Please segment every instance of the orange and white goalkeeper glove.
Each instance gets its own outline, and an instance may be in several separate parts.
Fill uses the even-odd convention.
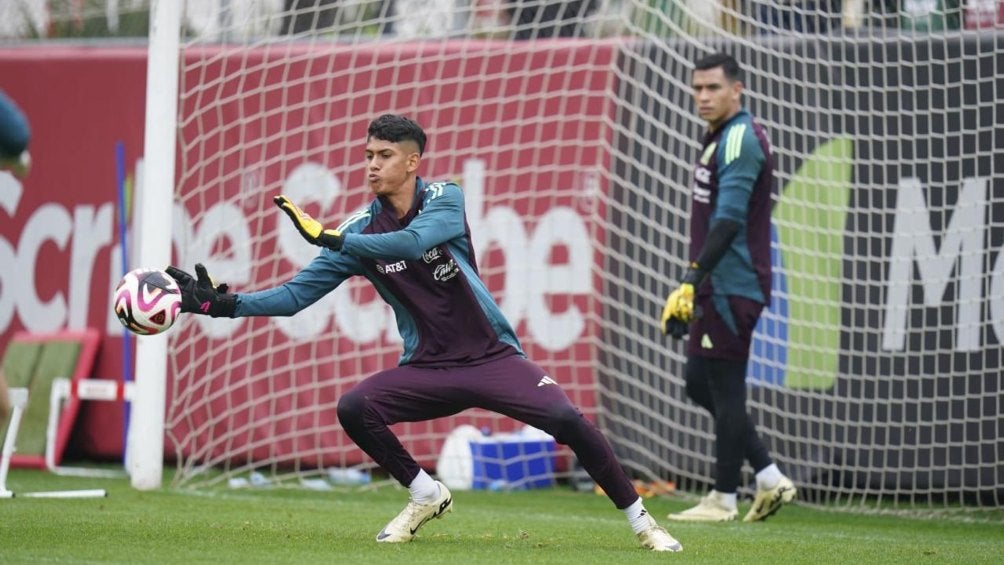
[[[274,203],[287,214],[304,239],[312,244],[335,250],[340,250],[344,242],[344,236],[337,230],[325,229],[322,224],[305,212],[282,194],[273,198]]]

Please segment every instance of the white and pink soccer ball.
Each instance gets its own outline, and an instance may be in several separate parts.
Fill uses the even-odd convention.
[[[113,303],[114,310],[120,322],[128,329],[134,333],[142,335],[152,335],[161,333],[169,329],[176,320],[181,308],[181,292],[176,281],[165,272],[159,269],[139,268],[128,273],[123,277],[115,289]]]

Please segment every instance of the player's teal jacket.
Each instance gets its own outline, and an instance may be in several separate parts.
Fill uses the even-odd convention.
[[[746,110],[742,110],[723,125],[705,136],[701,153],[695,167],[690,228],[690,259],[695,260],[703,248],[710,227],[717,219],[728,219],[741,223],[741,228],[726,253],[712,271],[709,278],[697,291],[701,295],[714,294],[718,308],[727,319],[731,319],[724,297],[730,295],[742,296],[765,304],[769,304],[771,287],[770,230],[770,216],[773,205],[773,165],[768,138],[765,132]]]
[[[378,198],[343,222],[337,229],[346,236],[341,252],[325,249],[290,281],[278,287],[258,292],[237,294],[236,316],[290,316],[311,305],[351,276],[360,275],[369,279],[383,299],[393,308],[404,344],[400,364],[446,367],[477,364],[510,355],[523,353],[515,333],[479,276],[461,188],[449,182],[427,184],[419,177],[412,209],[401,219]]]

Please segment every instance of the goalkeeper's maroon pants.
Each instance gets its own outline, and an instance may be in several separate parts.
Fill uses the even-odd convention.
[[[733,296],[717,300],[708,296],[701,296],[696,300],[704,315],[691,325],[687,349],[688,355],[685,379],[688,396],[709,412],[714,419],[716,463],[715,490],[724,493],[735,493],[740,482],[743,459],[748,460],[756,472],[771,464],[772,460],[756,429],[755,423],[748,414],[746,402],[746,370],[753,332],[764,305],[748,298]],[[728,309],[729,320],[724,319],[721,311],[724,307]]]
[[[340,398],[338,405],[338,418],[349,437],[378,464],[404,486],[408,486],[421,469],[388,427],[396,423],[424,421],[452,415],[469,408],[479,407],[513,418],[552,435],[557,442],[570,447],[583,467],[620,510],[638,500],[638,494],[616,458],[607,440],[593,424],[583,417],[558,385],[536,364],[517,354],[482,364],[457,368],[423,368],[402,366],[380,372],[366,379]]]

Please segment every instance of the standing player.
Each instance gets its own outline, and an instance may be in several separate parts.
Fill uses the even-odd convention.
[[[684,521],[732,521],[738,516],[737,493],[744,456],[756,471],[757,490],[754,502],[743,521],[749,522],[763,520],[796,497],[795,485],[774,464],[747,411],[745,378],[753,329],[765,305],[769,303],[771,274],[770,249],[770,216],[772,208],[773,165],[767,135],[741,105],[742,72],[735,58],[725,54],[714,54],[696,62],[692,77],[693,94],[699,115],[708,125],[694,173],[693,195],[690,225],[690,266],[681,285],[669,295],[661,317],[662,332],[678,337],[691,333],[687,346],[686,389],[689,397],[710,412],[714,420],[716,456],[715,488],[694,508],[668,515],[670,519]]]
[[[410,491],[410,502],[376,537],[378,542],[408,542],[423,524],[452,510],[452,493],[423,470],[388,428],[395,423],[434,420],[477,406],[508,416],[552,434],[559,443],[569,445],[590,475],[624,513],[643,547],[657,551],[680,551],[682,546],[650,517],[603,435],[583,416],[545,371],[525,357],[516,335],[480,279],[460,187],[452,182],[426,183],[417,174],[427,137],[419,125],[404,116],[382,115],[369,125],[365,154],[368,184],[376,199],[334,229],[326,229],[282,195],[274,199],[307,241],[322,247],[319,255],[290,281],[278,287],[258,292],[232,294],[212,283],[204,267],[196,265],[197,279],[171,266],[168,271],[178,281],[183,293],[182,310],[216,317],[289,316],[309,306],[353,275],[365,276],[395,312],[404,347],[399,366],[373,374],[340,398],[337,410],[340,423],[355,443]]]

